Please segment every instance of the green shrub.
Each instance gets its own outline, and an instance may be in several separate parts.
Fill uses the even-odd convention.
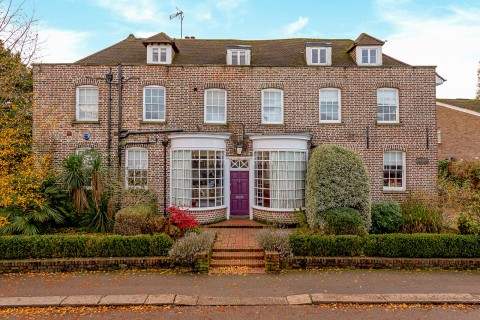
[[[268,251],[274,251],[279,252],[282,257],[286,257],[292,255],[292,250],[290,244],[289,238],[291,233],[287,231],[280,231],[276,230],[274,231],[266,229],[261,229],[257,235],[257,239],[260,246],[263,250]]]
[[[138,205],[140,206],[129,207],[122,209],[116,213],[115,218],[114,233],[122,235],[136,235],[144,233],[144,229],[148,227],[150,218],[154,216],[155,212],[151,206],[142,206]]]
[[[400,204],[398,202],[391,200],[377,202],[372,204],[372,208],[371,212],[372,218],[372,227],[370,233],[376,234],[389,233],[395,233],[400,231],[403,225],[403,217]]]
[[[354,235],[363,236],[367,234],[363,221],[358,211],[354,209],[350,208],[334,208],[327,210],[324,214],[325,223],[324,224],[324,231],[326,234],[343,235]]]
[[[371,225],[371,218],[370,213],[371,205],[370,188],[368,176],[366,168],[360,156],[351,150],[331,145],[324,145],[314,149],[309,161],[308,166],[306,184],[306,210],[309,227],[315,227],[323,225],[324,221],[324,213],[331,208],[345,207],[356,209],[360,214],[367,230],[369,230]]]
[[[299,256],[333,257],[336,256],[358,256],[362,255],[376,257],[387,257],[394,258],[398,257],[411,258],[480,258],[480,237],[476,235],[432,234],[392,234],[368,235],[364,237],[352,236],[330,236],[302,234],[292,234],[290,237],[290,243],[294,255]]]
[[[401,204],[404,219],[403,230],[404,233],[436,233],[441,231],[443,223],[443,217],[441,212],[434,201],[423,195],[419,194],[410,194],[407,198],[405,202]]]
[[[203,232],[199,233],[191,232],[186,235],[175,242],[173,246],[169,252],[169,256],[174,259],[175,263],[184,266],[192,266],[195,261],[196,254],[202,252],[210,250],[215,240],[216,234],[215,232]]]
[[[364,254],[368,256],[388,257],[423,258],[476,258],[480,257],[480,237],[476,236],[472,236],[449,234],[385,234],[383,235],[371,235],[366,237],[365,246],[363,250]]]
[[[56,235],[22,236],[6,236],[0,237],[0,259],[57,258],[107,257],[124,257],[147,256],[166,256],[174,241],[167,234],[160,234],[152,236],[140,235],[136,236],[102,235]]]
[[[338,256],[359,256],[361,253],[363,238],[358,236],[349,235],[335,236],[329,236],[313,234],[292,234],[290,237],[290,246],[291,244],[293,254],[299,256],[315,256],[319,257]]]
[[[460,234],[478,234],[480,231],[480,225],[477,219],[476,220],[476,216],[471,213],[460,213],[459,218],[458,216],[457,224],[458,230]]]

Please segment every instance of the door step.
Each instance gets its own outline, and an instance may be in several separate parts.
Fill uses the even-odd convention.
[[[216,251],[218,252],[214,252],[212,256],[212,260],[244,260],[242,259],[251,260],[249,259],[258,260],[264,260],[264,255],[262,251],[241,251],[221,252]]]
[[[265,269],[264,254],[262,250],[253,248],[235,249],[214,249],[210,264],[210,274],[254,274],[265,273]]]

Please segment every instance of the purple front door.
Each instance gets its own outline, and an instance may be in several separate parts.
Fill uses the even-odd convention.
[[[230,176],[230,188],[231,192],[230,195],[230,214],[239,216],[240,215],[249,215],[249,171],[231,171]]]

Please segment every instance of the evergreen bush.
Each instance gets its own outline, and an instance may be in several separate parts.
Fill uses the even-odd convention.
[[[335,208],[327,210],[324,215],[325,219],[324,230],[326,234],[343,235],[355,235],[362,236],[367,234],[366,228],[360,215],[358,211],[354,209],[350,208],[344,208]]]
[[[391,200],[387,200],[378,202],[372,204],[371,214],[372,218],[372,227],[370,233],[376,234],[389,233],[395,233],[400,231],[403,225],[404,220],[403,217],[400,204],[398,202]]]
[[[371,217],[370,213],[371,205],[371,201],[369,180],[367,170],[360,156],[353,151],[344,148],[331,145],[325,145],[315,148],[309,160],[306,183],[306,207],[308,223],[310,227],[322,226],[324,222],[324,215],[326,211],[333,208],[344,207],[352,208],[358,211],[364,223],[366,229],[369,230],[371,225]]]

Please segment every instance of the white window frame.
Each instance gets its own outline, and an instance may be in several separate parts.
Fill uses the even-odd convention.
[[[139,189],[143,188],[147,189],[148,187],[148,160],[149,156],[147,148],[137,147],[130,147],[132,148],[127,148],[125,152],[125,188],[128,189]],[[146,178],[147,182],[142,186],[136,186],[134,185],[130,186],[128,182],[128,175],[129,169],[128,165],[129,155],[129,151],[142,151],[146,152],[147,157],[146,158],[146,168],[147,176]],[[142,169],[132,168],[129,170],[140,170]]]
[[[98,121],[99,107],[99,101],[98,96],[99,98],[98,92],[98,88],[97,86],[89,85],[81,85],[83,86],[78,86],[76,89],[76,120],[79,121]],[[97,104],[96,102],[97,112],[97,116],[96,118],[92,117],[88,118],[87,117],[83,118],[80,117],[80,92],[82,89],[86,89],[95,90],[96,92]]]
[[[204,122],[207,123],[213,123],[226,124],[227,122],[227,91],[223,89],[212,88],[214,89],[206,89],[204,93]],[[224,109],[225,109],[224,120],[222,121],[207,120],[207,98],[208,92],[223,92],[225,96],[225,100]],[[211,105],[214,107],[221,107],[219,106],[215,106]]]
[[[148,122],[165,122],[166,116],[166,88],[162,86],[157,86],[154,85],[150,86],[145,86],[143,89],[143,121]],[[149,89],[163,89],[163,118],[161,119],[147,119],[146,116],[146,90]]]
[[[331,59],[332,53],[332,48],[330,47],[313,46],[311,47],[307,47],[307,65],[318,65],[329,66],[331,65],[332,57]],[[317,63],[313,63],[313,54],[314,50],[325,50],[326,52],[326,59],[325,63],[321,63],[320,60],[320,56],[318,56],[319,59]],[[318,51],[319,55],[320,51]]]
[[[228,49],[227,52],[227,64],[230,65],[240,66],[243,65],[250,65],[250,54],[251,50],[249,49]],[[244,53],[245,55],[245,62],[244,64],[240,64],[240,53]],[[234,52],[237,53],[237,59],[236,63],[234,63],[233,54]]]
[[[168,44],[151,44],[147,46],[147,63],[150,64],[171,64],[172,62],[173,57],[172,50],[172,46]],[[154,55],[153,57],[154,50],[158,50],[158,60],[154,60]],[[166,52],[165,53],[165,60],[162,60],[162,51]]]
[[[382,181],[383,191],[405,191],[406,189],[406,154],[404,151],[394,150],[388,150],[390,151],[385,151],[383,152],[382,173]],[[384,176],[385,172],[385,155],[388,153],[399,153],[401,154],[402,162],[402,186],[400,187],[394,187],[384,186],[384,182],[385,178]]]
[[[381,66],[382,64],[382,47],[380,46],[359,46],[357,47],[356,48],[356,57],[357,65],[362,66]],[[368,62],[363,64],[362,59],[363,50],[368,50]],[[376,54],[376,60],[375,64],[370,62],[370,57],[371,51],[369,50],[375,50]]]
[[[282,89],[266,88],[268,89],[263,89],[261,92],[261,124],[283,124],[284,122],[284,93]],[[271,91],[276,92],[280,92],[280,121],[269,121],[265,120],[264,115],[264,107],[265,109],[264,100],[264,95],[266,92],[270,92]]]
[[[323,88],[319,90],[319,122],[322,123],[341,123],[341,90],[338,88]],[[321,109],[322,95],[322,91],[327,91],[328,89],[328,91],[333,90],[337,91],[337,93],[338,101],[337,99],[338,105],[338,119],[336,120],[322,120],[321,117]]]
[[[399,117],[399,108],[400,110],[399,101],[399,90],[395,88],[378,88],[377,91],[377,98],[376,109],[377,107],[376,115],[377,123],[382,124],[387,124],[391,123],[395,124],[400,122]],[[396,113],[395,115],[396,119],[392,121],[393,120],[384,121],[386,120],[378,120],[378,114],[379,116],[378,107],[378,103],[379,93],[384,91],[394,91],[396,95]]]

